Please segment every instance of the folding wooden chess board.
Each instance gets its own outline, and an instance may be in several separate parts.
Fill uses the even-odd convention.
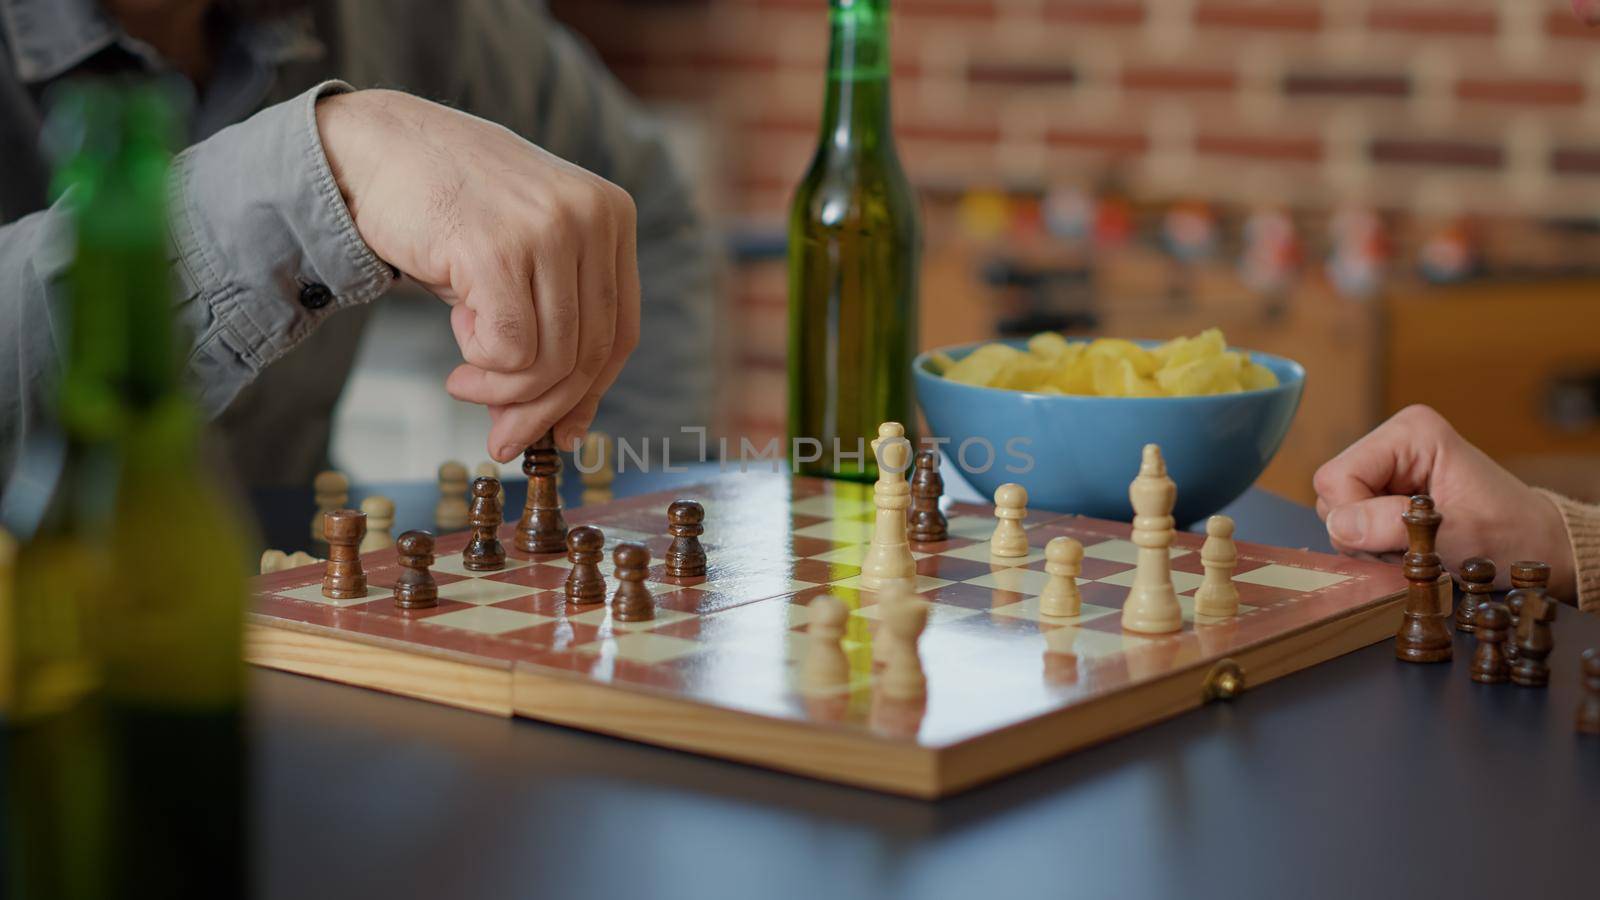
[[[1127,524],[1033,511],[1024,522],[1032,552],[1022,559],[990,559],[991,509],[967,504],[951,506],[949,540],[915,545],[918,595],[932,605],[919,650],[929,685],[924,700],[892,700],[876,689],[871,643],[878,624],[875,592],[859,587],[859,565],[872,534],[872,486],[747,472],[689,488],[568,510],[567,522],[601,527],[609,548],[622,539],[647,544],[655,561],[646,583],[658,605],[654,621],[612,622],[607,604],[570,609],[561,590],[569,565],[563,555],[520,556],[512,547],[513,522],[502,531],[511,558],[503,570],[474,574],[460,565],[465,533],[440,538],[435,568],[440,600],[436,609],[397,610],[390,591],[400,571],[393,548],[362,556],[371,589],[363,599],[336,601],[322,597],[320,564],[261,577],[249,626],[248,659],[257,664],[505,716],[516,715],[884,791],[930,798],[955,792],[1196,707],[1216,693],[1219,673],[1250,687],[1394,635],[1406,582],[1398,566],[1240,543],[1235,579],[1242,601],[1239,616],[1214,620],[1194,616],[1192,594],[1202,581],[1198,535],[1180,533],[1172,550],[1173,580],[1186,614],[1182,632],[1156,637],[1122,631],[1119,612],[1136,567]],[[805,648],[806,603],[825,592],[837,595],[851,608],[844,645],[853,672],[848,685],[821,697],[801,692],[798,662]],[[675,497],[695,498],[706,506],[707,576],[679,580],[664,574],[666,506]],[[1045,582],[1043,546],[1061,534],[1083,543],[1082,614],[1070,620],[1040,616],[1036,598]]]

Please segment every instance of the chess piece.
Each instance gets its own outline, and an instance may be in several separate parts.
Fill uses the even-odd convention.
[[[1506,649],[1508,660],[1514,662],[1520,651],[1514,636],[1519,632],[1527,589],[1536,588],[1543,590],[1547,588],[1550,575],[1549,565],[1536,561],[1517,561],[1512,563],[1510,571],[1510,581],[1512,589],[1505,601],[1511,616],[1510,626],[1513,637],[1507,643]]]
[[[809,695],[833,693],[848,686],[850,673],[849,662],[841,643],[845,633],[849,610],[841,600],[831,595],[815,597],[808,605],[807,648],[801,667],[801,692]]]
[[[877,438],[871,443],[880,474],[874,486],[875,522],[871,541],[861,564],[860,582],[865,588],[876,589],[889,580],[915,580],[915,562],[909,546],[907,531],[907,513],[910,503],[910,487],[906,480],[910,449],[902,424],[890,422],[880,425]]]
[[[1477,607],[1491,599],[1494,581],[1497,574],[1495,565],[1491,560],[1481,557],[1471,557],[1462,562],[1460,575],[1462,583],[1463,599],[1455,614],[1456,630],[1471,634],[1476,628],[1475,616]]]
[[[1008,558],[1025,557],[1028,552],[1027,535],[1021,523],[1027,514],[1028,495],[1026,490],[1021,484],[1007,483],[998,487],[994,495],[996,526],[990,541],[990,552],[993,557]]]
[[[650,563],[650,554],[648,548],[641,544],[621,541],[613,550],[614,573],[618,583],[611,601],[612,618],[616,621],[626,622],[650,620],[655,618],[654,599],[644,584]]]
[[[565,594],[569,603],[576,604],[598,603],[604,600],[606,585],[598,564],[603,560],[604,535],[599,529],[593,526],[584,525],[572,528],[567,535],[566,543],[568,560],[572,565],[565,583]]]
[[[940,458],[938,452],[932,449],[919,451],[915,458],[915,468],[910,481],[910,491],[911,495],[908,534],[909,539],[914,542],[927,543],[948,540],[948,520],[938,505],[944,490],[944,482],[939,470]]]
[[[1580,658],[1580,675],[1583,694],[1576,712],[1575,720],[1576,730],[1580,733],[1600,736],[1600,648],[1589,648],[1583,652]]]
[[[456,461],[448,461],[440,465],[438,472],[439,499],[435,511],[435,525],[442,531],[454,531],[467,527],[469,512],[466,496],[468,487],[468,474],[465,465]]]
[[[363,539],[359,548],[360,554],[388,548],[394,544],[392,533],[395,514],[395,504],[391,499],[377,494],[363,499],[359,509],[367,516],[368,525],[366,535]]]
[[[911,581],[903,579],[896,579],[885,582],[875,593],[879,626],[873,636],[872,655],[873,663],[886,664],[891,659],[896,649],[896,645],[890,638],[886,625],[890,610],[902,604],[919,602],[910,590]]]
[[[525,553],[535,554],[558,553],[568,549],[568,530],[563,516],[557,485],[557,477],[563,465],[555,448],[553,432],[547,432],[524,452],[523,471],[529,478],[526,501],[522,516],[516,528],[515,548]]]
[[[683,578],[699,577],[706,575],[707,559],[699,538],[704,531],[704,507],[697,501],[679,498],[670,504],[667,511],[668,531],[674,538],[667,551],[665,561],[667,574],[672,577]]]
[[[394,590],[396,607],[403,609],[419,609],[436,607],[438,600],[438,591],[436,582],[430,570],[435,560],[433,535],[425,531],[413,530],[402,533],[396,544],[399,562],[404,570],[396,580]]]
[[[359,511],[347,509],[335,509],[324,514],[324,534],[329,547],[329,554],[322,585],[322,596],[336,600],[353,599],[366,596],[367,584],[357,549],[366,531],[366,516]]]
[[[1054,617],[1075,617],[1081,614],[1081,598],[1076,579],[1081,572],[1083,548],[1078,540],[1065,536],[1058,536],[1048,541],[1045,550],[1047,582],[1039,598],[1039,611],[1042,615]]]
[[[503,514],[505,507],[505,490],[501,475],[500,467],[492,461],[482,461],[473,470],[474,477],[485,477],[494,478],[500,485],[498,496],[498,501]]]
[[[263,575],[274,573],[288,568],[287,561],[287,554],[283,551],[271,548],[264,550],[260,559],[259,573]]]
[[[613,462],[613,443],[607,434],[597,431],[590,431],[584,438],[576,454],[575,460],[583,487],[582,501],[585,505],[610,501],[612,497],[612,486],[616,473]]]
[[[1487,684],[1502,683],[1506,681],[1509,673],[1504,648],[1508,634],[1509,614],[1504,604],[1492,601],[1479,605],[1475,613],[1475,634],[1478,642],[1471,665],[1471,676],[1474,681]]]
[[[1404,557],[1404,574],[1408,582],[1402,622],[1395,637],[1396,658],[1410,662],[1442,662],[1452,659],[1453,641],[1446,622],[1451,612],[1448,607],[1441,608],[1437,582],[1443,572],[1440,559],[1435,550],[1435,541],[1442,519],[1429,495],[1411,496],[1408,508],[1402,517],[1407,529],[1409,550]]]
[[[915,699],[923,696],[927,688],[918,648],[918,640],[926,625],[928,608],[925,602],[907,597],[893,604],[884,614],[884,624],[888,640],[893,647],[881,678],[882,689],[886,696],[897,699]]]
[[[1219,618],[1234,616],[1239,612],[1239,593],[1231,578],[1238,562],[1238,554],[1233,538],[1235,524],[1229,516],[1213,515],[1207,521],[1206,529],[1207,537],[1201,549],[1201,560],[1205,573],[1201,586],[1196,590],[1194,611],[1198,615]]]
[[[314,542],[325,542],[324,525],[324,514],[328,511],[344,507],[348,502],[349,478],[338,471],[322,471],[315,477],[313,486],[315,503],[317,508],[311,523],[311,537]]]
[[[497,535],[502,522],[501,509],[497,498],[501,489],[500,483],[492,477],[477,477],[472,484],[472,499],[469,517],[472,535],[463,552],[463,567],[472,571],[485,571],[503,568],[506,561],[506,550]]]
[[[1177,632],[1182,629],[1182,612],[1171,579],[1170,546],[1174,540],[1175,524],[1172,514],[1176,499],[1176,485],[1169,477],[1158,445],[1152,443],[1144,445],[1139,473],[1130,486],[1130,498],[1135,514],[1131,539],[1138,549],[1134,581],[1123,607],[1122,628],[1131,631],[1150,634]]]
[[[1548,685],[1550,671],[1547,660],[1553,648],[1551,625],[1556,618],[1557,604],[1541,587],[1528,587],[1512,593],[1524,595],[1522,619],[1520,625],[1507,642],[1516,646],[1517,651],[1510,667],[1510,679],[1519,686],[1532,687],[1544,687]]]

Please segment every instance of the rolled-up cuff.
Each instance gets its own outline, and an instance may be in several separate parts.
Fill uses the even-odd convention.
[[[173,236],[184,297],[179,314],[194,336],[190,370],[203,374],[198,385],[203,406],[211,414],[219,413],[255,374],[298,344],[329,314],[379,297],[398,277],[394,269],[378,258],[359,236],[328,165],[317,127],[315,105],[320,96],[352,90],[345,82],[327,81],[294,98],[268,108],[183,151],[175,160],[170,182]]]
[[[1574,558],[1576,599],[1579,609],[1588,612],[1600,612],[1600,506],[1580,503],[1549,490],[1540,488],[1539,492],[1552,501],[1559,511],[1566,527]]]

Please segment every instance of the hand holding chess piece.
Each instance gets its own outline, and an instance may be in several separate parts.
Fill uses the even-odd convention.
[[[1045,548],[1047,583],[1039,599],[1039,611],[1042,615],[1059,618],[1080,616],[1081,612],[1081,597],[1076,579],[1081,572],[1083,548],[1079,540],[1066,536],[1057,536],[1048,542]]]
[[[364,597],[367,593],[367,583],[357,549],[366,531],[366,516],[357,510],[338,509],[324,513],[324,533],[330,549],[322,585],[322,595],[330,599],[341,600]]]
[[[522,467],[529,480],[526,500],[522,516],[516,528],[515,545],[518,550],[531,554],[559,553],[568,548],[568,530],[562,511],[556,480],[562,465],[555,447],[553,434],[548,432],[525,451]]]
[[[1408,509],[1402,516],[1408,532],[1409,549],[1404,558],[1404,572],[1408,585],[1402,622],[1395,639],[1396,658],[1410,662],[1439,662],[1451,660],[1454,641],[1445,622],[1452,615],[1449,608],[1440,608],[1439,580],[1443,570],[1434,544],[1442,519],[1430,497],[1421,494],[1410,497]],[[1475,623],[1480,630],[1484,625],[1481,620]]]
[[[1167,473],[1159,447],[1152,443],[1144,446],[1139,474],[1130,485],[1130,499],[1135,513],[1131,540],[1137,547],[1137,566],[1133,583],[1123,609],[1122,627],[1130,631],[1151,634],[1176,632],[1182,629],[1182,612],[1171,579],[1170,547],[1175,535],[1175,521],[1172,514],[1176,499],[1176,486]]]
[[[435,562],[433,536],[426,531],[412,530],[402,534],[396,544],[399,561],[404,570],[396,580],[394,592],[396,608],[404,609],[436,608],[438,600],[437,584],[429,569]]]
[[[909,546],[907,511],[910,505],[910,487],[906,480],[906,473],[910,460],[910,445],[904,436],[904,427],[899,423],[889,422],[881,425],[872,446],[877,461],[879,476],[874,488],[875,522],[871,541],[861,565],[860,584],[874,590],[890,580],[912,581],[915,577],[915,563]]]

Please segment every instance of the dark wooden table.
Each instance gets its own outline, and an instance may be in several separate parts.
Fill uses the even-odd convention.
[[[255,863],[261,898],[426,898],[861,897],[865,898],[1144,897],[1294,898],[1407,897],[1577,898],[1600,894],[1600,738],[1581,738],[1572,731],[1579,650],[1600,644],[1600,619],[1563,608],[1558,622],[1549,690],[1477,685],[1466,676],[1472,640],[1458,636],[1454,664],[1422,666],[1397,663],[1385,642],[1001,782],[937,803],[894,798],[522,720],[506,720],[281,673],[255,670],[253,678]],[[1326,549],[1325,535],[1311,510],[1255,490],[1231,507],[1241,540]],[[287,550],[302,546],[312,507],[308,490],[265,493],[255,497],[266,536]],[[400,507],[399,527],[424,527],[432,512],[433,485],[378,485]],[[702,469],[674,475],[623,473],[616,486],[621,495],[704,478]],[[519,507],[522,485],[508,484],[508,507]]]

